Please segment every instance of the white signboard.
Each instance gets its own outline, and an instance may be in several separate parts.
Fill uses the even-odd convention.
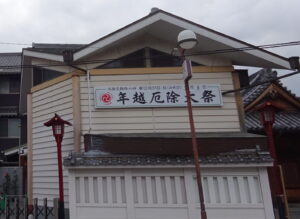
[[[182,107],[187,105],[186,100],[186,94],[185,89],[183,84],[176,84],[174,85],[147,85],[125,86],[100,86],[94,88],[95,102],[95,108],[117,108],[140,107]],[[190,89],[191,97],[193,106],[223,106],[222,96],[220,88],[220,85],[212,84],[191,84]]]

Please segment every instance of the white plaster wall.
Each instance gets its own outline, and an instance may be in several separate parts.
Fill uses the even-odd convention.
[[[133,167],[129,168],[123,167],[100,167],[91,169],[87,168],[70,169],[69,183],[70,189],[69,193],[70,197],[70,214],[72,219],[112,218],[119,219],[159,219],[163,218],[168,219],[193,219],[200,218],[200,212],[198,192],[196,184],[194,169],[181,167],[173,168],[149,168]],[[268,181],[266,168],[260,168],[202,168],[202,178],[204,193],[204,197],[208,218],[213,219],[238,219],[242,218],[253,219],[274,219],[270,191],[267,185]]]

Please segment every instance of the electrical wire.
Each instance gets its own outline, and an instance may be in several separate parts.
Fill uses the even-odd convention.
[[[259,50],[267,48],[269,49],[272,48],[284,47],[289,46],[295,46],[300,45],[300,41],[292,41],[294,42],[279,43],[275,44],[271,44],[256,46],[251,46],[236,48],[225,49],[215,50],[210,50],[194,53],[185,54],[186,57],[193,56],[200,56],[227,53],[255,50]],[[39,68],[48,67],[67,66],[70,64],[66,63],[51,63],[51,62],[47,64],[33,65],[4,65],[0,66],[0,69],[22,68],[24,68],[41,67]],[[112,59],[107,59],[93,60],[79,61],[72,63],[73,65],[92,64],[99,64],[106,63],[114,61],[119,60],[119,58],[115,59],[116,58]],[[157,55],[151,58],[160,58],[161,58],[169,56],[169,54],[165,54],[167,55]],[[133,57],[129,58],[122,59],[124,60],[131,60],[142,59],[136,57]],[[143,59],[151,59],[149,58],[142,58]]]
[[[300,45],[300,41],[292,41],[294,42],[279,43],[275,44],[271,44],[256,46],[251,46],[236,48],[225,49],[205,51],[195,53],[185,54],[185,56],[197,56],[210,55],[226,53],[238,52],[243,51],[267,49],[274,48],[290,46],[295,46]],[[229,93],[237,92],[242,90],[247,89],[267,83],[275,82],[275,81],[295,75],[300,73],[300,71],[296,71],[291,73],[262,82],[252,84],[238,89],[230,90],[222,92],[222,95],[225,95]],[[0,66],[0,69],[9,69],[24,68],[28,68],[39,67],[37,68],[49,67],[70,66],[70,63],[51,63],[46,64],[34,65],[12,65]],[[118,60],[121,58],[115,59],[107,59],[95,60],[81,61],[72,63],[72,65],[94,64],[98,64],[107,63]],[[143,59],[145,60],[150,58],[145,58],[129,57],[127,58],[122,58],[122,60],[133,61],[139,59]],[[161,58],[169,56],[169,54],[164,55],[160,55],[152,56],[151,58]],[[0,42],[0,44],[24,45],[28,45],[30,44],[12,43],[6,43]],[[172,56],[180,58],[174,55]]]
[[[296,71],[288,74],[268,80],[262,82],[254,83],[250,85],[246,86],[236,89],[226,91],[222,92],[222,95],[225,95],[229,93],[232,93],[247,89],[261,85],[268,83],[276,82],[277,81],[283,78],[286,78],[300,73],[300,71]]]

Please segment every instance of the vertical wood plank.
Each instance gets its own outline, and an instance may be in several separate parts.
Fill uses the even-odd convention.
[[[80,192],[80,203],[85,203],[85,191],[84,180],[84,176],[79,176],[79,180],[80,184],[79,182]]]
[[[251,203],[255,204],[259,203],[259,198],[257,196],[258,193],[256,193],[261,191],[256,191],[255,182],[254,183],[254,178],[253,176],[249,176],[248,178],[250,193],[250,197]]]
[[[111,176],[107,176],[107,192],[108,204],[112,204],[112,198],[113,200],[112,195],[113,197],[112,190],[112,181]]]
[[[152,189],[151,176],[147,176],[146,179],[146,184],[147,198],[148,198],[147,203],[149,204],[153,204],[153,193]]]
[[[237,106],[238,114],[239,118],[240,128],[241,132],[246,132],[247,130],[245,120],[245,111],[243,105],[244,105],[243,102],[242,96],[240,92],[236,92],[234,93]],[[234,89],[239,89],[240,87],[240,81],[239,76],[237,71],[233,71],[232,73],[232,77]]]
[[[259,177],[261,186],[262,194],[262,198],[265,211],[265,218],[268,219],[274,219],[273,204],[272,205],[271,193],[269,185],[269,183],[267,169],[265,168],[259,168]]]
[[[33,124],[32,113],[32,94],[27,94],[27,149],[27,190],[28,200],[28,204],[31,205],[33,204],[33,181],[32,183],[33,177],[33,170],[32,172],[33,166],[33,153],[32,149],[33,145],[32,131]]]
[[[69,179],[68,177],[69,183],[69,202],[70,214],[70,218],[75,218],[76,206],[77,202],[79,202],[78,198],[76,198],[78,190],[77,192],[76,187],[76,178],[73,171],[70,171],[69,174]],[[24,209],[28,207],[26,206],[24,206]],[[26,215],[25,213],[24,215]],[[25,219],[25,216],[24,217]]]
[[[120,176],[116,176],[116,189],[117,203],[120,204],[122,203],[122,198],[121,183],[121,178]]]
[[[225,185],[223,180],[223,176],[218,176],[217,179],[219,187],[220,201],[220,203],[225,204],[226,204],[227,200],[226,201],[225,189]]]
[[[187,199],[188,215],[187,215],[189,219],[201,218],[200,217],[200,213],[199,211],[199,215],[195,213],[198,211],[197,210],[195,204],[195,193],[194,184],[193,180],[194,180],[193,172],[189,169],[185,168],[184,171],[184,180],[186,187]]]
[[[93,181],[93,177],[88,177],[89,192],[89,202],[91,203],[95,203],[94,188]]]
[[[240,193],[241,201],[241,203],[246,204],[247,202],[246,194],[245,189],[245,184],[242,176],[238,176],[240,177],[237,177],[238,181],[238,185]]]
[[[161,180],[159,176],[155,176],[156,189],[157,191],[156,190],[157,194],[157,202],[158,204],[162,204],[163,202],[162,195]]]
[[[183,204],[182,190],[180,180],[180,176],[175,176],[175,184],[176,198],[177,198],[176,203],[179,204]]]
[[[142,181],[141,176],[137,176],[136,178],[137,184],[137,190],[138,204],[142,204],[144,203],[143,194],[142,185]]]
[[[238,203],[237,202],[237,195],[234,189],[234,185],[235,186],[233,181],[233,177],[232,176],[228,176],[228,183],[230,198],[231,202],[229,203],[234,204]]]
[[[167,200],[167,204],[171,204],[173,203],[172,196],[171,184],[171,180],[169,176],[166,176],[165,179],[166,186]]]
[[[132,174],[130,170],[125,170],[124,173],[125,188],[127,212],[127,218],[130,219],[135,219],[134,201],[133,194],[133,187],[132,178]]]
[[[99,192],[98,196],[99,204],[103,204],[104,202],[103,186],[103,177],[101,176],[96,178],[98,178],[98,192]]]
[[[215,204],[216,202],[216,196],[214,186],[213,178],[214,177],[210,176],[208,177],[207,178],[208,182],[209,198],[212,204]]]
[[[72,99],[73,105],[72,103],[73,117],[73,122],[74,142],[74,151],[76,152],[80,152],[80,147],[81,129],[81,125],[80,108],[81,110],[80,101],[80,80],[79,75],[73,74],[72,77]]]

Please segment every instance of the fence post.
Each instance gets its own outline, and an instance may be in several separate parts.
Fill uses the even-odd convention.
[[[28,212],[28,200],[26,195],[24,198],[23,196],[24,202],[23,201],[24,205],[24,219],[28,219],[28,215],[29,217]]]
[[[6,208],[5,213],[5,218],[8,219],[10,218],[10,202],[9,197],[6,197],[6,206],[5,204]]]
[[[58,198],[54,198],[53,201],[53,211],[54,219],[58,219],[59,214],[58,213]]]
[[[19,219],[20,217],[20,205],[19,200],[20,202],[19,197],[16,197],[14,198],[15,202],[15,211],[16,219]]]
[[[44,198],[44,203],[43,201],[44,207],[43,205],[44,211],[44,219],[47,219],[48,217],[48,209],[47,202],[47,198]]]
[[[34,202],[33,213],[34,219],[38,219],[38,199],[36,198],[35,197]]]

